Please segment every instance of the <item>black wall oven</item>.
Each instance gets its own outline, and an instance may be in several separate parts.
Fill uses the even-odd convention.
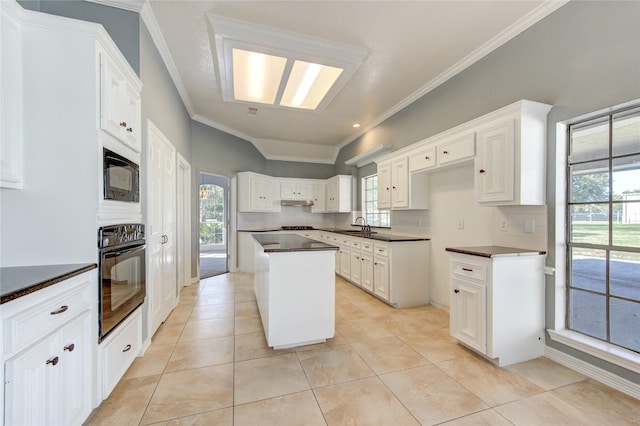
[[[139,202],[140,195],[139,172],[139,165],[106,148],[103,148],[103,198],[106,200],[111,200],[127,202]]]
[[[100,227],[98,232],[99,242],[100,263],[99,272],[100,277],[99,324],[99,342],[103,339],[122,321],[138,307],[143,303],[146,293],[145,266],[145,237],[143,224],[124,224]]]

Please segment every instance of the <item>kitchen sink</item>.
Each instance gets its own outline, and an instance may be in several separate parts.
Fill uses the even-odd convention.
[[[378,232],[372,231],[352,230],[339,230],[335,232],[341,233],[352,234],[368,235],[375,234]]]

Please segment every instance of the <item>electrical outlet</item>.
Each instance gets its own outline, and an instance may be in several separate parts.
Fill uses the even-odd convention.
[[[527,233],[534,233],[535,231],[535,220],[533,219],[525,219],[524,224],[524,232]]]
[[[464,229],[464,219],[462,218],[458,218],[457,221],[457,229]]]
[[[506,220],[502,220],[500,224],[500,230],[504,232],[508,231],[508,224]]]

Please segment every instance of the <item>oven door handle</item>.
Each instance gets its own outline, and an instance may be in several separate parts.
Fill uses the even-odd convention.
[[[103,256],[106,260],[107,259],[123,255],[124,254],[128,255],[132,255],[139,252],[144,250],[145,249],[145,245],[144,245],[136,247],[128,248],[116,251],[104,253]]]

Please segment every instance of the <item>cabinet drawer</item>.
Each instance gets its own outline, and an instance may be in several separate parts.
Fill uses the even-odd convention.
[[[141,337],[142,332],[141,313],[141,308],[138,308],[134,313],[116,328],[115,333],[110,336],[99,346],[102,354],[102,369],[103,399],[107,398],[139,353],[141,349],[142,342]]]
[[[364,241],[363,243],[362,241],[360,247],[363,252],[373,253],[373,243],[367,242],[369,241]]]
[[[350,246],[351,246],[351,240],[349,238],[345,238],[343,237],[339,239],[339,244],[347,247]]]
[[[378,256],[384,256],[388,257],[389,253],[389,247],[385,245],[374,244],[374,254]]]
[[[351,247],[353,248],[360,249],[361,247],[361,241],[359,240],[352,240],[351,243]]]
[[[414,153],[409,156],[409,171],[414,172],[426,170],[432,168],[436,166],[436,146],[432,146],[423,149]]]
[[[473,279],[481,281],[486,281],[486,266],[477,264],[460,262],[452,262],[452,274],[460,277],[464,277]]]
[[[438,164],[443,165],[450,164],[473,158],[475,155],[475,133],[471,133],[466,135],[444,142],[438,144]]]
[[[69,279],[64,288],[62,294],[57,293],[44,302],[36,304],[4,319],[4,352],[9,353],[18,351],[42,337],[59,328],[85,310],[90,310],[92,305],[97,300],[92,300],[92,290],[87,275],[83,275]],[[28,296],[9,303],[29,303]],[[37,292],[32,295],[38,297]]]

